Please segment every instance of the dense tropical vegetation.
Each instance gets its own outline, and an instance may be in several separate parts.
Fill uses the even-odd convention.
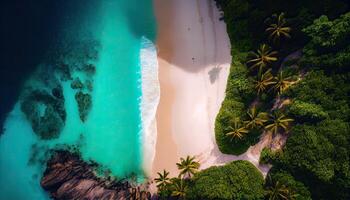
[[[264,180],[262,175],[254,165],[247,161],[234,161],[224,166],[216,167],[211,167],[200,172],[195,175],[193,179],[189,183],[189,187],[187,191],[187,199],[191,199],[196,200],[201,199],[212,200],[225,199],[229,200],[234,199],[262,199],[264,196]]]
[[[268,146],[261,153],[260,162],[273,164],[265,183],[265,199],[350,199],[350,104],[350,71],[350,23],[349,2],[344,0],[321,0],[316,2],[311,0],[287,0],[283,1],[275,0],[215,0],[224,13],[223,18],[226,22],[232,46],[232,52],[233,60],[226,93],[226,97],[216,121],[216,137],[219,148],[223,153],[238,155],[245,152],[249,147],[259,141],[259,136],[266,130],[274,136],[282,133],[288,139],[281,149],[272,149]],[[231,131],[236,119],[241,119],[240,128],[245,130],[241,137],[231,138],[225,135]],[[268,113],[269,118],[265,118],[266,114],[261,114],[260,123],[256,123],[257,111],[247,113],[251,108],[263,113]]]
[[[239,155],[247,151],[250,146],[256,144],[263,133],[270,133],[273,142],[275,138],[285,138],[284,142],[277,148],[270,144],[263,149],[260,156],[260,163],[272,166],[265,180],[257,169],[247,161],[237,161],[218,167],[213,167],[198,172],[199,167],[191,156],[182,160],[178,167],[181,171],[179,177],[170,179],[166,171],[159,173],[158,186],[159,195],[164,198],[195,199],[255,199],[288,200],[292,199],[303,200],[317,199],[342,200],[350,199],[350,37],[350,3],[345,0],[283,0],[215,0],[222,11],[232,45],[232,64],[227,85],[226,96],[216,120],[215,129],[217,143],[222,153]]]
[[[264,180],[262,175],[254,165],[247,161],[234,161],[223,166],[218,167],[214,166],[204,170],[198,171],[200,164],[194,159],[196,158],[187,156],[186,158],[181,158],[179,163],[177,165],[180,172],[178,177],[170,178],[168,172],[164,170],[162,173],[158,173],[158,176],[155,180],[157,186],[160,199],[194,199],[192,200],[205,199],[210,200],[225,199],[229,200],[234,199],[263,199],[265,194],[264,185]]]
[[[165,170],[162,171],[164,172],[158,172],[158,177],[154,179],[155,182],[158,190],[158,194],[161,200],[162,199],[185,199],[186,197],[188,186],[189,182],[193,176],[194,175],[198,172],[200,166],[200,162],[197,162],[195,157],[188,156],[185,158],[180,158],[180,162],[176,164],[179,171],[179,173],[178,177],[174,177],[170,178],[169,176],[169,172]]]

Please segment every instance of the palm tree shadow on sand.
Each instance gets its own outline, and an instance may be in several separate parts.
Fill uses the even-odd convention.
[[[210,82],[211,84],[215,83],[215,81],[219,78],[220,72],[222,68],[223,67],[216,66],[208,72],[209,78],[210,78]]]

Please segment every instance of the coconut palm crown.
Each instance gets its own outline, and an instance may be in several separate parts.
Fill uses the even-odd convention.
[[[257,68],[260,70],[258,71],[263,71],[261,70],[267,66],[267,65],[272,63],[273,62],[277,61],[277,51],[273,51],[270,46],[269,46],[266,44],[262,44],[256,52],[251,52],[251,56],[250,54],[251,59],[247,61],[247,64],[251,65],[249,69],[253,70]]]
[[[275,78],[275,82],[274,89],[276,91],[277,95],[281,95],[282,93],[288,89],[288,88],[292,83],[292,77],[284,77],[283,72],[284,71],[280,70]]]
[[[295,193],[295,191],[278,181],[274,182],[274,180],[273,182],[270,176],[267,177],[267,182],[269,185],[266,189],[266,196],[268,200],[292,200],[296,199],[299,195]]]
[[[255,80],[255,88],[257,91],[258,95],[262,93],[271,85],[275,84],[275,80],[271,72],[271,69],[270,69],[263,73],[259,72],[258,77],[257,75],[257,80]]]
[[[269,35],[269,39],[273,41],[276,44],[278,44],[282,38],[291,38],[290,31],[291,33],[291,28],[286,25],[287,23],[285,18],[285,14],[283,12],[279,14],[275,14],[271,17],[273,18],[275,22],[270,24],[266,30],[265,30]]]
[[[266,121],[267,123],[268,117],[268,113],[264,112],[258,112],[256,106],[252,106],[247,112],[248,117],[249,119],[245,121],[247,129],[248,128],[256,128],[261,127],[263,126]]]
[[[231,142],[234,139],[242,139],[244,135],[248,133],[249,132],[245,125],[244,124],[239,118],[235,118],[233,121],[233,122],[232,126],[229,126],[229,130],[231,130],[227,133],[225,135],[231,138]]]
[[[157,185],[156,185],[159,190],[160,188],[160,190],[164,188],[169,184],[170,184],[170,178],[168,176],[169,174],[170,173],[165,170],[164,169],[162,173],[158,172],[157,175],[158,173],[158,178],[156,178],[154,179]]]
[[[197,172],[200,166],[199,162],[195,161],[195,157],[194,156],[192,157],[188,156],[184,159],[185,158],[180,158],[180,163],[176,163],[177,166],[180,171],[179,177],[183,176],[186,177],[190,178],[191,176]]]
[[[289,118],[283,114],[283,113],[279,111],[275,111],[270,115],[270,119],[268,125],[265,126],[265,130],[266,129],[270,131],[274,134],[277,134],[280,129],[282,129],[285,131],[287,130],[290,123],[294,121],[293,119]]]
[[[173,178],[172,180],[171,189],[172,193],[171,191],[171,196],[176,197],[180,199],[184,199],[186,194],[186,192],[185,192],[187,187],[185,181],[183,179],[177,178]]]

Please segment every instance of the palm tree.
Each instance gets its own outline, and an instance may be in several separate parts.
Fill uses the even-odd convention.
[[[277,181],[275,184],[267,188],[266,193],[269,200],[287,200],[288,198],[287,194],[288,192],[288,188],[284,185]]]
[[[281,130],[281,128],[285,131],[286,131],[290,123],[294,121],[293,119],[289,118],[283,114],[283,113],[279,111],[275,111],[271,116],[270,114],[270,122],[269,124],[265,126],[265,130],[266,129],[270,131],[274,134],[277,134],[280,128]]]
[[[259,72],[257,78],[257,80],[255,82],[255,87],[257,90],[258,95],[265,91],[269,85],[271,85],[275,84],[274,78],[271,72],[271,69],[270,69],[263,73]]]
[[[283,72],[281,69],[275,78],[275,82],[274,89],[277,93],[277,95],[281,95],[292,83],[292,77],[285,77],[283,76]]]
[[[268,119],[268,113],[264,112],[258,112],[256,106],[252,106],[247,112],[247,114],[249,118],[249,120],[245,121],[247,129],[248,128],[253,128],[262,127],[264,124]]]
[[[177,178],[173,178],[172,180],[171,189],[172,193],[171,191],[171,196],[176,197],[178,197],[180,199],[184,199],[185,197],[185,192],[187,187],[185,181],[183,179]]]
[[[252,52],[251,55],[252,58],[246,63],[251,64],[252,64],[250,68],[253,69],[258,68],[260,71],[269,64],[275,61],[277,61],[277,53],[276,51],[272,51],[271,47],[265,44],[262,44],[257,51],[258,52]]]
[[[285,15],[283,12],[279,14],[280,15],[275,14],[271,17],[273,18],[275,22],[269,25],[269,27],[265,30],[269,35],[269,39],[273,41],[276,44],[278,44],[281,38],[290,38],[291,36],[290,37],[291,28],[287,26],[286,27],[286,22]]]
[[[235,118],[233,122],[233,127],[231,126],[229,126],[230,132],[226,133],[225,135],[231,138],[231,142],[234,139],[241,139],[244,135],[248,133],[250,131],[244,125],[239,118]]]
[[[156,178],[154,179],[157,184],[158,185],[156,185],[159,190],[163,190],[169,183],[170,185],[170,178],[168,176],[169,174],[170,173],[165,170],[163,170],[163,173],[158,172],[157,175],[158,173],[158,178]]]
[[[298,195],[298,194],[295,193],[295,191],[283,184],[282,184],[278,181],[277,181],[274,183],[271,178],[271,176],[267,176],[267,181],[270,186],[267,187],[266,192],[266,196],[267,196],[269,200],[295,200]]]
[[[186,159],[182,158],[180,158],[180,163],[176,163],[177,166],[180,171],[179,177],[183,176],[186,177],[190,178],[191,176],[191,175],[195,174],[198,170],[200,166],[200,163],[195,161],[195,157],[193,156],[194,157],[187,156]]]

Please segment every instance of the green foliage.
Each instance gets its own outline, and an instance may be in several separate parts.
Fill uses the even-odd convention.
[[[265,127],[266,130],[270,131],[275,135],[281,131],[287,131],[290,125],[290,123],[294,121],[294,119],[290,118],[285,115],[279,110],[275,110],[270,116],[270,118],[266,126]]]
[[[247,120],[245,121],[246,125],[246,127],[251,128],[251,129],[258,128],[258,129],[263,127],[265,122],[267,122],[268,118],[268,113],[266,112],[261,112],[258,110],[256,105],[253,105],[247,112]]]
[[[285,186],[287,189],[293,191],[296,195],[295,199],[298,200],[312,200],[311,195],[309,191],[303,183],[296,180],[295,179],[292,175],[287,172],[283,171],[279,171],[277,172],[270,172],[268,175],[268,176],[271,180],[271,182],[274,183],[278,182]],[[266,186],[270,186],[268,185],[272,183],[270,183],[267,180]]]
[[[224,153],[238,155],[244,153],[249,147],[251,145],[257,142],[258,140],[256,136],[258,135],[257,132],[251,131],[244,137],[240,140],[230,140],[226,135],[226,133],[230,132],[229,127],[231,126],[232,120],[238,117],[245,115],[245,105],[241,102],[240,102],[226,98],[223,103],[219,113],[217,116],[216,121],[215,127],[216,139],[220,151]]]
[[[184,199],[186,196],[186,191],[188,187],[188,184],[186,180],[179,178],[172,178],[171,182],[172,182],[169,186],[170,196],[175,197],[177,197],[179,199]]]
[[[268,88],[272,85],[276,83],[273,76],[271,72],[271,69],[268,70],[264,72],[260,71],[259,71],[257,76],[257,80],[253,81],[255,82],[255,89],[257,90],[257,94],[260,95],[264,92],[266,92]]]
[[[322,71],[310,71],[299,83],[292,87],[287,91],[285,96],[295,99],[295,101],[298,101],[310,104],[317,105],[319,111],[321,107],[323,111],[328,113],[330,118],[338,118],[346,120],[350,119],[350,110],[349,105],[346,100],[348,98],[346,94],[350,91],[348,86],[346,82],[339,82],[338,80],[334,80],[334,78],[338,78],[338,76],[334,77],[330,77],[325,75]]]
[[[226,139],[225,133],[232,119],[236,117],[244,118],[244,114],[254,98],[254,83],[247,69],[243,64],[247,57],[246,52],[256,48],[259,43],[266,42],[263,32],[266,28],[263,22],[268,17],[275,13],[285,12],[288,25],[292,27],[291,35],[293,39],[281,46],[278,53],[282,57],[304,46],[302,61],[287,63],[287,65],[296,64],[302,73],[301,80],[292,85],[288,85],[288,90],[283,91],[282,98],[290,98],[294,103],[288,107],[288,114],[295,118],[296,124],[293,128],[282,153],[275,154],[264,149],[261,156],[262,162],[272,162],[274,166],[271,173],[274,183],[280,183],[298,194],[295,199],[310,199],[310,192],[313,199],[350,199],[350,154],[349,136],[350,106],[350,75],[349,71],[350,63],[350,13],[340,15],[348,11],[349,2],[341,0],[321,0],[316,2],[312,0],[264,0],[260,1],[250,0],[216,0],[224,12],[224,16],[233,48],[232,50],[233,60],[228,82],[226,96],[216,120],[215,129],[217,143],[221,152],[239,155],[246,151],[250,145],[255,144],[258,134],[248,133],[246,137],[238,143]],[[195,182],[194,186],[198,199],[233,199],[230,192],[232,186],[227,186],[225,182],[226,173],[214,170],[213,174],[217,174],[217,180],[213,180],[207,175]],[[267,110],[274,98],[263,93],[259,99],[264,101],[262,106]],[[220,182],[219,186],[211,187],[216,182]],[[220,190],[220,194],[215,192]]]
[[[259,42],[263,40],[266,36],[263,32],[267,27],[264,23],[265,19],[274,14],[283,12],[287,14],[287,22],[292,28],[292,33],[293,40],[285,46],[286,50],[295,48],[290,48],[288,47],[303,44],[307,41],[301,30],[311,24],[313,20],[322,14],[329,16],[333,18],[338,16],[348,10],[349,4],[342,0],[319,0],[316,4],[314,0],[263,0],[259,1],[253,0],[216,0],[217,3],[221,8],[224,13],[224,19],[227,24],[229,36],[233,45],[242,51],[248,51],[255,48]]]
[[[334,164],[331,159],[335,153],[334,145],[323,136],[318,133],[316,128],[312,126],[301,125],[297,125],[292,128],[293,135],[288,139],[285,152],[284,153],[284,162],[288,163],[288,166],[294,169],[302,168],[320,179],[324,181],[329,181],[334,175]]]
[[[290,34],[291,30],[291,28],[287,26],[287,23],[285,17],[285,13],[281,12],[279,15],[275,14],[272,16],[273,20],[274,21],[270,23],[268,28],[265,30],[268,34],[269,32],[269,39],[273,41],[275,44],[279,45],[281,40],[287,38],[291,38]]]
[[[349,197],[349,193],[350,185],[350,163],[349,140],[349,131],[350,131],[348,123],[338,120],[329,120],[327,119],[313,126],[309,125],[297,125],[293,127],[291,136],[287,141],[283,156],[280,160],[282,168],[288,169],[292,174],[300,178],[310,189],[317,198],[336,199],[347,199],[343,197],[345,196]],[[341,193],[337,193],[338,190],[345,191]],[[336,190],[333,188],[339,188]]]
[[[278,52],[277,51],[273,51],[271,47],[266,44],[261,44],[256,52],[250,52],[249,60],[247,62],[250,66],[250,70],[259,69],[260,72],[269,65],[274,62],[278,60],[277,56]]]
[[[344,38],[349,38],[349,32],[345,33],[344,30],[349,28],[349,13],[338,19],[330,21],[326,17],[322,17],[314,22],[315,23],[304,30],[310,37],[310,42],[304,49],[304,55],[301,62],[301,68],[311,70],[301,80],[283,95],[289,98],[294,99],[294,103],[289,107],[289,114],[295,118],[298,125],[294,126],[285,146],[283,156],[276,163],[273,169],[283,169],[305,184],[311,192],[314,199],[350,199],[350,175],[349,124],[350,115],[349,102],[349,86],[350,78],[348,70],[349,48],[349,41]]]
[[[305,53],[309,54],[313,54],[313,52],[321,52],[333,50],[334,48],[338,49],[345,44],[349,44],[348,40],[350,36],[350,12],[345,14],[338,18],[333,21],[329,21],[328,17],[324,15],[314,21],[313,24],[307,27],[303,30],[311,39],[307,46],[306,45]]]
[[[346,70],[349,66],[350,60],[350,45],[344,49],[338,52],[334,53],[329,53],[321,54],[317,55],[311,54],[301,60],[301,66],[303,66],[307,68],[317,68],[325,70],[329,72],[330,71],[337,70],[341,72]]]
[[[157,174],[158,176],[159,177],[154,179],[159,192],[161,192],[161,191],[166,189],[167,185],[171,184],[170,183],[170,178],[168,176],[169,174],[170,173],[165,170],[164,169],[162,173],[158,172]]]
[[[226,92],[226,97],[229,99],[234,99],[238,101],[248,101],[252,100],[255,96],[254,84],[253,80],[249,77],[249,71],[245,65],[246,57],[247,57],[247,53],[240,53],[236,50],[233,50],[233,54],[232,63],[228,79],[227,87]]]
[[[309,103],[298,100],[296,100],[290,105],[289,109],[289,113],[296,121],[303,122],[311,122],[313,123],[318,122],[325,119],[329,117],[327,112],[325,112],[321,106],[313,103]]]
[[[242,139],[249,131],[244,122],[238,118],[235,118],[232,123],[231,126],[228,127],[228,131],[224,134],[232,141],[232,140],[236,140],[238,141]]]
[[[246,58],[246,54],[241,54],[237,53],[234,57],[229,76],[227,86],[226,93],[226,97],[222,104],[220,111],[216,118],[215,126],[215,130],[216,140],[219,147],[220,151],[224,153],[238,155],[244,153],[248,149],[250,145],[254,144],[258,141],[257,136],[258,134],[255,130],[251,131],[244,137],[240,141],[234,140],[231,141],[225,134],[229,132],[228,128],[232,125],[232,120],[236,118],[244,119],[248,105],[245,104],[245,102],[251,102],[255,95],[254,84],[252,79],[247,77],[249,72],[247,68],[243,63]]]
[[[188,199],[224,200],[241,199],[262,199],[264,194],[263,186],[264,182],[262,174],[256,169],[254,165],[247,161],[235,161],[223,166],[218,167],[214,166],[204,170],[196,174],[192,180],[186,193]]]
[[[176,163],[178,170],[180,171],[179,176],[180,177],[190,178],[193,175],[197,172],[200,166],[200,163],[196,161],[195,162],[195,157],[192,157],[188,156],[184,159],[185,158],[180,158],[180,162],[178,163]]]
[[[274,162],[275,161],[279,159],[282,153],[281,151],[273,151],[269,148],[266,148],[266,147],[261,151],[259,163],[262,164],[273,164]]]
[[[306,67],[315,67],[327,70],[327,71],[335,69],[343,71],[350,66],[350,12],[349,12],[334,20],[330,21],[327,16],[324,15],[314,21],[313,24],[302,30],[310,37],[310,41],[304,49],[305,56],[302,61],[302,65]]]

